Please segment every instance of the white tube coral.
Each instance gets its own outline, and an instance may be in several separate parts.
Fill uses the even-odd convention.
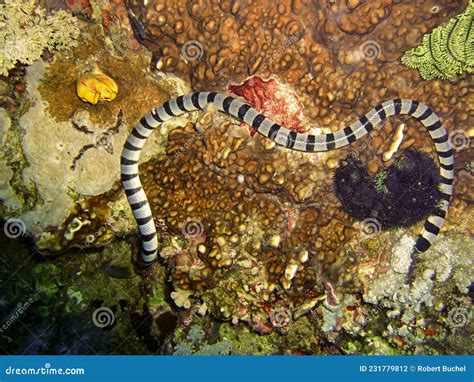
[[[7,76],[9,71],[19,62],[25,64],[30,64],[39,59],[45,50],[65,50],[77,45],[77,40],[80,33],[77,19],[65,11],[59,11],[47,16],[45,10],[39,6],[36,6],[34,0],[5,0],[5,4],[0,4],[0,75]]]

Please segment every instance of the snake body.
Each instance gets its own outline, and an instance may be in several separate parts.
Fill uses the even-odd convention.
[[[435,146],[440,165],[440,181],[439,188],[443,196],[442,200],[433,209],[416,240],[413,251],[424,252],[432,245],[444,222],[452,193],[454,172],[453,155],[447,132],[434,112],[424,104],[410,99],[397,99],[386,101],[376,106],[350,125],[333,133],[316,135],[309,133],[299,133],[286,128],[274,122],[245,102],[228,95],[211,92],[196,92],[189,95],[184,95],[167,101],[144,116],[132,130],[124,146],[121,158],[121,177],[124,189],[138,226],[142,242],[142,258],[145,263],[150,263],[156,259],[158,251],[158,243],[156,230],[150,206],[140,181],[138,171],[140,153],[149,135],[162,123],[182,114],[203,109],[211,103],[221,112],[228,114],[253,127],[256,131],[272,140],[277,144],[292,150],[311,153],[335,150],[351,144],[362,138],[388,117],[396,115],[409,115],[422,123],[427,130]]]

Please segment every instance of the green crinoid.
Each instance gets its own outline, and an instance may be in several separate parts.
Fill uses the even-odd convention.
[[[466,72],[470,73],[474,72],[474,0],[469,0],[469,3],[465,11],[449,20],[447,24],[439,26],[430,33],[425,35],[422,43],[417,47],[406,52],[402,58],[402,63],[411,68],[418,69],[423,79],[428,80],[436,78],[452,80]]]

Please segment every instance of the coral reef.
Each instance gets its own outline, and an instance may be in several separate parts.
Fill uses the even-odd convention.
[[[401,61],[410,68],[414,68],[419,70],[422,77],[426,80],[437,78],[453,80],[459,75],[466,73],[472,73],[474,70],[474,32],[472,26],[474,18],[474,1],[470,0],[465,11],[449,20],[449,22],[436,28],[431,32],[423,37],[423,41],[421,45],[405,53]]]
[[[0,6],[0,74],[6,76],[17,63],[30,64],[38,60],[46,50],[67,50],[77,45],[79,34],[78,20],[69,13],[61,10],[47,15],[46,10],[38,6],[34,0],[23,0],[19,1],[7,0]]]
[[[354,115],[360,115],[381,101],[395,97],[416,99],[425,102],[439,112],[448,113],[448,99],[463,93],[467,82],[437,90],[439,84],[424,84],[416,73],[398,64],[402,52],[419,44],[424,34],[464,9],[467,1],[443,2],[432,0],[417,4],[406,1],[379,0],[370,2],[294,2],[287,0],[280,0],[277,5],[271,1],[260,1],[258,7],[251,1],[220,2],[216,0],[180,7],[174,1],[155,0],[144,3],[138,0],[132,0],[129,5],[146,31],[145,46],[154,53],[154,67],[165,73],[173,73],[189,81],[195,90],[223,90],[232,82],[239,83],[256,74],[264,78],[275,77],[292,88],[304,105],[304,114],[317,126],[343,127],[352,121]],[[195,41],[198,53],[194,59],[186,59],[186,45]],[[467,109],[465,101],[458,99],[460,115]],[[452,121],[452,126],[459,126],[458,121]]]
[[[316,187],[331,188],[331,179],[321,176],[324,163],[313,162],[311,157],[277,149],[274,144],[259,136],[252,139],[246,130],[210,110],[203,114],[196,125],[190,124],[170,131],[165,155],[142,165],[142,180],[156,217],[163,217],[164,225],[160,230],[161,242],[165,243],[160,254],[173,270],[173,283],[175,290],[171,295],[177,306],[192,309],[199,296],[212,314],[225,320],[246,321],[258,331],[265,333],[272,330],[271,317],[279,307],[288,310],[290,317],[305,314],[324,296],[323,280],[345,288],[356,282],[347,274],[346,280],[338,278],[345,267],[344,249],[339,246],[339,241],[349,237],[350,230],[336,229],[339,235],[330,240],[339,212],[329,204],[318,202],[317,193],[310,192]],[[76,236],[78,242],[97,228],[88,226]],[[318,216],[326,216],[326,225],[313,223]],[[91,208],[84,208],[86,219],[90,220]],[[311,259],[311,254],[320,250],[323,256]],[[318,239],[317,231],[324,232],[325,241]],[[287,295],[292,295],[292,300],[287,300]],[[176,240],[175,235],[185,236]],[[306,224],[313,225],[309,231]],[[196,131],[203,132],[196,137]]]
[[[219,341],[213,344],[205,343],[205,332],[198,326],[191,326],[187,335],[186,339],[177,338],[175,339],[178,343],[175,348],[174,355],[227,355],[232,351],[232,343],[228,341]]]
[[[57,259],[53,263],[46,261],[36,253],[29,253],[31,248],[26,247],[18,241],[7,241],[3,235],[0,239],[2,250],[0,257],[2,262],[7,261],[17,272],[12,274],[3,266],[0,274],[2,297],[0,307],[0,334],[2,338],[0,354],[144,354],[152,352],[146,345],[139,328],[147,322],[148,312],[144,309],[145,301],[140,293],[140,286],[142,281],[138,275],[125,279],[110,278],[106,272],[107,266],[131,263],[124,255],[130,251],[130,246],[123,242],[118,242],[103,250],[77,253],[72,253]],[[106,322],[101,314],[105,312],[110,312]],[[20,303],[22,310],[17,310]]]
[[[162,101],[170,85],[163,81],[145,74],[148,63],[146,55],[137,56],[130,52],[124,55],[118,65],[114,50],[106,45],[107,37],[101,27],[93,26],[82,30],[83,42],[66,57],[58,53],[53,63],[36,62],[29,67],[26,74],[28,102],[28,108],[8,119],[4,119],[2,131],[3,142],[1,162],[6,186],[0,190],[4,196],[3,215],[14,216],[23,220],[28,231],[52,248],[57,248],[57,244],[50,244],[53,233],[64,221],[84,195],[98,195],[110,190],[119,177],[119,163],[120,149],[128,133],[126,127],[156,103]],[[114,102],[113,110],[90,107],[78,99],[73,86],[64,86],[64,82],[73,84],[84,68],[97,60],[90,55],[98,53],[105,70],[117,78],[123,87],[121,92]],[[143,158],[149,158],[160,150],[160,143],[166,135],[154,137]],[[140,93],[138,89],[146,91],[137,103],[142,106],[128,103],[127,98],[131,93]],[[124,37],[119,35],[116,39],[117,45]]]
[[[267,81],[258,76],[253,76],[240,85],[228,85],[229,92],[240,96],[256,109],[277,123],[287,127],[292,130],[299,132],[306,132],[305,127],[302,126],[302,121],[303,115],[302,110],[302,106],[298,99],[297,95],[289,88],[284,86],[272,78]],[[248,127],[253,132],[252,127]]]
[[[277,2],[219,1],[181,3],[169,0],[131,1],[128,11],[122,2],[69,2],[65,5],[81,23],[81,44],[65,53],[47,54],[26,69],[18,64],[0,84],[0,212],[4,218],[0,232],[1,257],[6,266],[0,269],[2,322],[16,326],[2,330],[1,353],[126,354],[472,354],[471,294],[473,276],[470,256],[474,232],[472,128],[474,93],[469,79],[422,81],[417,72],[400,65],[401,53],[421,43],[425,34],[464,9],[467,1],[445,2],[372,1],[306,2],[281,0]],[[425,166],[432,175],[434,152],[426,133],[410,118],[394,117],[361,142],[336,152],[310,155],[287,151],[210,108],[164,124],[151,136],[141,159],[140,175],[152,207],[160,243],[160,261],[145,269],[138,262],[139,240],[131,213],[118,178],[120,149],[133,124],[156,105],[173,96],[188,93],[191,89],[230,91],[297,131],[317,128],[329,132],[347,125],[375,104],[392,97],[413,98],[431,105],[447,127],[456,157],[454,195],[449,215],[436,246],[416,259],[408,252],[419,226],[368,233],[338,198],[338,164],[345,158],[356,158],[370,192],[379,197],[407,182],[413,183],[413,170]],[[115,80],[120,90],[113,102],[86,104],[76,96],[75,81],[96,65]],[[412,225],[414,212],[398,209],[397,225]],[[427,178],[422,199],[433,196],[434,177]],[[415,264],[413,283],[409,284],[408,271]],[[49,13],[57,2],[45,2]],[[136,40],[144,43],[153,54],[141,47]],[[127,16],[136,32],[133,38]],[[8,230],[15,222],[17,231]]]

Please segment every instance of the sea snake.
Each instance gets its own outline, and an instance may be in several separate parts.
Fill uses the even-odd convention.
[[[125,192],[138,226],[142,242],[142,259],[145,264],[153,262],[157,258],[158,244],[156,229],[150,206],[140,181],[138,171],[138,164],[141,151],[147,138],[161,123],[181,114],[203,109],[211,103],[220,111],[248,124],[261,134],[269,138],[279,145],[294,150],[311,153],[331,151],[352,144],[367,134],[388,117],[396,115],[410,115],[422,123],[428,131],[434,143],[440,164],[440,183],[439,188],[443,195],[441,202],[433,209],[415,243],[413,251],[424,252],[432,245],[445,220],[453,188],[454,166],[453,156],[447,133],[440,120],[432,110],[424,104],[410,99],[397,99],[386,101],[376,106],[356,121],[344,128],[332,133],[316,135],[308,133],[297,133],[274,122],[248,104],[228,95],[211,92],[196,92],[189,95],[184,95],[167,101],[144,116],[132,130],[124,146],[121,158],[121,178]]]

